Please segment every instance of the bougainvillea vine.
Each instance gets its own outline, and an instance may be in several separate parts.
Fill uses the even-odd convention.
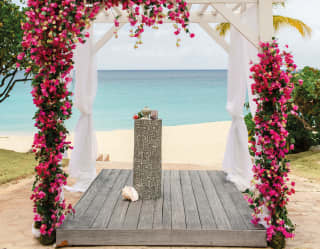
[[[62,224],[66,213],[72,211],[71,204],[67,207],[61,195],[63,187],[66,183],[67,176],[62,169],[61,162],[63,153],[71,147],[67,139],[68,132],[64,125],[64,121],[70,117],[72,105],[70,97],[71,93],[68,89],[68,85],[71,81],[70,72],[73,67],[73,50],[77,41],[83,41],[85,34],[82,33],[86,26],[87,21],[94,18],[99,9],[97,5],[90,9],[81,4],[77,4],[72,0],[58,1],[46,1],[28,0],[29,9],[26,13],[28,21],[22,25],[24,35],[22,46],[30,55],[31,61],[27,71],[33,73],[34,77],[32,84],[33,88],[32,93],[34,103],[38,109],[34,117],[36,126],[39,131],[34,137],[33,148],[38,164],[35,168],[36,178],[33,187],[33,193],[31,197],[34,203],[34,220],[41,233],[40,241],[45,244],[53,243],[55,238],[55,229]],[[26,55],[22,53],[18,58],[22,58]]]
[[[153,26],[162,23],[165,15],[175,23],[175,34],[178,35],[182,29],[189,34],[188,26],[189,14],[185,0],[147,0],[117,1],[113,0],[105,1],[88,1],[86,5],[80,0],[28,0],[28,8],[26,22],[22,24],[24,35],[22,45],[25,51],[18,56],[18,60],[23,60],[26,55],[30,56],[30,63],[26,71],[33,74],[34,78],[32,84],[33,88],[32,93],[34,103],[38,109],[34,117],[38,131],[34,138],[33,148],[38,164],[35,168],[36,175],[31,198],[34,203],[34,219],[36,226],[41,232],[40,243],[49,244],[55,242],[55,231],[64,221],[66,213],[74,211],[71,205],[67,207],[62,195],[62,190],[67,180],[67,174],[62,170],[61,162],[64,152],[72,147],[67,139],[68,132],[64,125],[64,121],[70,117],[72,112],[71,92],[67,89],[71,80],[70,74],[73,67],[73,52],[78,42],[83,43],[88,35],[85,31],[100,10],[104,8],[108,9],[112,7],[121,5],[123,10],[127,10],[130,24],[137,29],[131,33],[133,37],[140,38],[145,26]],[[118,25],[118,16],[114,24]]]
[[[260,44],[262,52],[258,55],[260,62],[251,66],[252,77],[254,81],[252,85],[252,93],[257,97],[253,100],[257,103],[257,111],[254,118],[255,124],[255,138],[252,142],[251,149],[255,156],[255,164],[253,168],[254,176],[255,192],[248,191],[249,195],[247,197],[249,204],[254,210],[254,216],[252,222],[255,224],[259,223],[262,216],[267,226],[267,240],[272,241],[276,236],[284,238],[293,238],[294,226],[288,217],[287,206],[289,200],[289,196],[295,193],[294,187],[295,183],[289,180],[290,165],[286,155],[295,146],[288,141],[288,133],[286,129],[288,113],[295,114],[298,108],[293,104],[291,94],[294,88],[294,84],[292,80],[292,74],[296,69],[292,55],[285,51],[281,52],[277,42],[274,38],[273,42]],[[262,214],[263,210],[267,211]]]

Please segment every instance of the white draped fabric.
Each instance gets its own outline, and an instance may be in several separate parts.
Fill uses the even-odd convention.
[[[223,164],[223,169],[227,174],[227,179],[235,183],[238,189],[242,191],[250,187],[250,182],[253,176],[252,167],[252,163],[248,149],[248,134],[243,115],[244,104],[246,100],[247,89],[249,89],[249,100],[252,113],[255,113],[256,108],[251,95],[251,84],[252,80],[249,79],[250,73],[249,69],[250,67],[249,63],[257,57],[258,49],[255,47],[240,34],[234,27],[231,28],[230,41],[229,66],[228,71],[228,95],[226,108],[232,118],[232,124],[228,136],[226,149]],[[257,12],[256,7],[250,7],[242,17],[243,22],[252,29],[257,30]]]
[[[76,178],[76,183],[71,187],[65,187],[70,191],[84,192],[89,186],[96,175],[96,166],[95,168],[97,153],[97,146],[96,135],[94,130],[92,114],[93,104],[96,95],[97,87],[97,72],[95,58],[93,50],[93,28],[91,27],[89,31],[90,37],[85,44],[79,44],[75,52],[75,107],[79,109],[81,115],[76,126],[74,134],[74,148],[71,155],[69,166],[69,173],[71,177]]]
[[[254,96],[252,95],[251,86],[253,82],[253,80],[249,78],[251,74],[250,71],[250,66],[251,65],[247,64],[251,62],[256,63],[258,62],[258,56],[259,50],[253,44],[249,42],[244,38],[242,37],[243,42],[243,46],[242,61],[246,63],[243,68],[244,78],[245,78],[247,82],[248,92],[248,99],[250,106],[250,110],[252,114],[253,118],[255,115],[257,107],[255,102],[253,100]],[[256,6],[252,6],[254,7],[249,8],[245,14],[243,16],[244,21],[245,25],[251,28],[254,32],[258,33],[259,28],[258,25],[258,19],[257,10]]]

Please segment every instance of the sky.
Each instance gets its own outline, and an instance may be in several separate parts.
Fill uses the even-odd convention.
[[[130,26],[127,24],[120,30],[118,39],[113,38],[97,53],[98,68],[111,70],[126,69],[222,69],[226,69],[228,64],[228,56],[221,47],[196,24],[192,24],[190,29],[196,36],[192,39],[183,35],[181,37],[181,45],[178,49],[176,46],[176,37],[173,33],[174,30],[171,24],[160,25],[159,30],[146,29],[142,36],[143,43],[138,49],[134,49],[135,39],[129,37]],[[306,65],[320,68],[320,19],[319,15],[320,5],[320,0],[287,0],[286,8],[277,7],[273,13],[301,19],[313,29],[312,38],[302,38],[294,29],[285,27],[275,34],[281,45],[288,44],[290,50],[294,55],[296,63],[300,69]],[[96,24],[94,27],[94,37],[97,41],[108,29],[111,24]]]

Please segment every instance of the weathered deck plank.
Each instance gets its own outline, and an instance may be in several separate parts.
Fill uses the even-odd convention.
[[[194,193],[194,195],[196,199],[200,217],[202,229],[207,230],[212,229],[216,229],[217,227],[211,211],[207,197],[204,190],[199,176],[198,171],[190,171],[190,175],[192,180],[192,185]]]
[[[102,195],[98,195],[103,193],[107,194],[109,190],[110,186],[112,186],[114,180],[119,173],[119,171],[112,170],[108,171],[104,171],[98,175],[89,188],[87,192],[84,194],[75,207],[75,214],[72,216],[69,215],[67,218],[68,222],[64,222],[63,226],[70,228],[77,227],[87,227],[88,223],[93,219],[87,212],[94,209],[89,209],[90,205],[94,202],[97,197],[102,198]],[[104,186],[107,186],[106,191],[101,192],[101,189],[104,189]],[[93,215],[97,213],[92,213]],[[101,206],[101,202],[100,204],[99,206]]]
[[[201,224],[199,216],[199,213],[193,190],[191,181],[190,176],[188,171],[182,171],[180,172],[181,178],[181,183],[183,196],[183,200],[185,209],[186,221],[187,229],[192,230],[192,229],[199,230],[201,229]]]
[[[164,187],[163,185],[164,190],[162,194],[164,199],[163,201],[162,220],[162,228],[165,229],[171,229],[172,227],[172,218],[171,199],[171,172],[169,171],[163,171],[163,175],[164,177],[163,181]]]
[[[109,220],[113,211],[115,205],[119,195],[121,194],[121,190],[124,186],[124,185],[128,178],[131,172],[128,170],[119,170],[119,175],[111,189],[110,193],[103,203],[101,203],[102,207],[99,212],[95,219],[91,222],[89,227],[96,228],[105,228],[109,222]]]
[[[211,180],[209,176],[208,175],[207,171],[199,171],[200,178],[202,182],[205,192],[211,208],[212,213],[216,222],[217,228],[220,229],[231,229],[231,225],[230,223],[227,215],[220,200],[214,185],[213,185]]]
[[[125,219],[128,207],[130,203],[129,201],[123,201],[123,199],[121,195],[119,194],[118,198],[117,203],[110,218],[110,220],[107,226],[108,229],[121,229]],[[132,171],[126,182],[124,185],[131,186],[132,186],[132,176]]]
[[[90,206],[83,215],[78,218],[80,219],[76,226],[87,227],[88,224],[92,224],[99,213],[103,206],[100,204],[105,202],[109,195],[108,195],[114,184],[118,176],[118,171],[113,170],[110,174],[111,175],[103,174],[103,177],[100,178],[100,180],[103,183],[101,189],[96,193],[95,197],[90,204]]]
[[[251,217],[252,211],[249,207],[248,209],[248,204],[245,200],[243,196],[244,195],[239,194],[239,191],[234,184],[229,181],[225,181],[226,191],[230,194],[231,198],[233,201],[234,205],[238,208],[239,212],[242,216],[245,223],[248,229],[263,229],[265,228],[261,225],[256,226],[251,223],[252,215]],[[227,175],[223,172],[218,171],[217,174],[221,179],[225,179]]]
[[[185,216],[183,201],[181,188],[180,175],[179,171],[171,171],[171,194],[172,198],[171,201],[172,207],[171,205],[172,211],[172,228],[173,230],[178,229],[186,229]]]
[[[57,245],[126,245],[211,246],[266,247],[266,230],[262,227],[256,227],[250,223],[250,217],[251,211],[240,193],[231,182],[226,181],[224,173],[216,171],[163,171],[162,184],[162,197],[157,200],[140,200],[136,202],[130,202],[122,200],[121,193],[122,186],[132,184],[132,172],[128,170],[103,170],[76,205],[78,212],[74,217],[68,217],[62,226],[57,229]]]
[[[220,199],[225,211],[228,215],[229,221],[233,230],[246,230],[247,228],[241,215],[239,214],[238,209],[234,204],[228,191],[225,185],[227,181],[225,178],[221,178],[221,175],[218,175],[217,172],[213,171],[208,171],[209,175],[216,189]],[[241,194],[240,191],[239,194]]]
[[[142,203],[141,209],[139,222],[138,227],[138,229],[152,229],[153,226],[154,210],[155,201],[153,200],[143,200]]]
[[[139,221],[141,209],[142,204],[142,200],[138,200],[140,201],[132,202],[130,203],[127,211],[123,227],[127,229],[137,229]]]
[[[153,225],[153,229],[162,229],[163,227],[163,207],[164,199],[163,195],[164,191],[164,170],[162,173],[161,182],[162,180],[161,190],[162,194],[160,198],[156,200],[155,199],[154,210]]]

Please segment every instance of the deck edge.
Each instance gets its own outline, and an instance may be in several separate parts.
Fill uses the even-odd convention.
[[[208,246],[253,247],[267,247],[266,234],[266,230],[184,230],[172,230],[168,229],[164,230],[156,230],[152,231],[148,230],[119,230],[97,229],[57,229],[57,245],[65,243],[69,246],[76,246],[80,245],[87,246],[97,246],[104,245],[125,246],[129,245],[146,246]]]

